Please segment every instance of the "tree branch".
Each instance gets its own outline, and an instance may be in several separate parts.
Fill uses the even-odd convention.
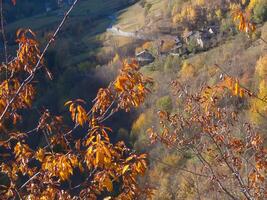
[[[34,78],[38,70],[42,67],[41,63],[48,49],[62,28],[67,18],[70,14],[73,9],[79,0],[75,0],[71,7],[69,9],[64,16],[62,20],[55,31],[53,35],[48,42],[44,49],[31,73],[22,83],[7,105],[2,113],[0,117],[0,122],[2,121],[8,110],[12,104],[14,102],[26,85],[28,85]]]
[[[235,200],[239,199],[237,198],[226,189],[216,175],[213,168],[209,162],[203,157],[201,153],[197,150],[192,149],[195,153],[198,158],[204,165],[205,166],[207,166],[210,170],[213,176],[213,177],[216,181],[222,190],[230,197],[231,197],[231,199]]]
[[[4,53],[5,61],[6,65],[8,63],[8,59],[7,46],[7,41],[5,33],[4,24],[3,8],[3,0],[0,0],[0,11],[1,23],[0,21],[1,25],[1,30],[3,42],[4,48]]]
[[[255,92],[252,91],[244,86],[240,84],[239,83],[239,87],[242,88],[247,92],[249,92],[250,95],[255,98],[267,104],[267,101],[264,99],[256,95]],[[223,74],[231,78],[235,77],[233,76],[227,72],[220,66],[218,64],[214,64],[214,66],[220,70]]]

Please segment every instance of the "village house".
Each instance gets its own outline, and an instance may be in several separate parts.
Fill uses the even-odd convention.
[[[194,31],[185,32],[183,36],[183,38],[184,42],[188,45],[191,41],[195,41],[198,46],[202,49],[206,49],[212,46],[212,39],[216,36],[217,32],[217,31],[216,27],[212,26],[202,30]]]
[[[137,61],[138,61],[141,66],[149,64],[153,62],[154,62],[155,58],[146,48],[145,50],[140,52],[135,55],[137,56],[135,56]]]

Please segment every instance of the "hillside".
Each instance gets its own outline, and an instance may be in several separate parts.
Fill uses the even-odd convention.
[[[51,81],[41,73],[36,74],[37,99],[27,111],[21,113],[28,117],[21,122],[20,127],[44,131],[44,136],[37,135],[28,141],[23,141],[38,150],[38,155],[28,153],[26,147],[17,147],[16,159],[20,161],[21,152],[25,151],[41,163],[47,155],[57,156],[66,151],[66,155],[59,164],[66,173],[53,173],[51,180],[59,176],[58,189],[69,191],[71,196],[93,193],[92,199],[139,199],[133,196],[150,196],[154,200],[196,200],[233,199],[262,200],[266,199],[267,169],[267,141],[267,0],[185,0],[142,0],[138,1],[122,0],[81,0],[70,15],[64,27],[45,56],[45,64],[54,77]],[[16,53],[15,33],[18,28],[29,28],[35,32],[42,48],[46,43],[69,6],[65,5],[39,14],[13,21],[6,26],[8,41],[8,51]],[[53,114],[67,116],[66,125],[74,125],[66,134],[56,126],[64,121],[59,116],[53,121],[48,110]],[[39,174],[57,168],[55,159],[50,163],[41,167]],[[79,189],[96,182],[97,185],[85,191]],[[80,154],[76,158],[68,157],[76,153]],[[47,143],[46,147],[40,150],[39,147]],[[42,120],[51,120],[45,125]],[[38,127],[33,126],[33,122],[39,123]],[[29,174],[21,179],[28,180]],[[45,108],[45,115],[39,116]],[[85,173],[81,165],[86,165]],[[27,116],[31,112],[35,114]],[[55,126],[51,128],[49,123]]]
[[[222,77],[232,76],[241,85],[248,88],[261,98],[265,98],[265,90],[259,84],[260,80],[257,74],[257,66],[266,59],[267,51],[266,45],[267,31],[266,18],[258,24],[256,33],[251,36],[237,31],[229,13],[205,19],[201,22],[195,21],[191,24],[187,20],[175,23],[172,17],[176,6],[181,5],[181,1],[173,1],[173,5],[169,5],[169,1],[147,1],[147,5],[151,8],[147,10],[139,4],[135,4],[119,16],[116,25],[122,32],[133,33],[137,36],[151,37],[152,39],[142,40],[113,34],[113,38],[117,41],[117,46],[125,45],[135,49],[136,53],[146,49],[156,57],[155,61],[142,67],[141,71],[155,80],[153,92],[139,113],[129,132],[130,136],[125,136],[125,130],[121,130],[124,140],[131,140],[135,149],[140,152],[149,152],[150,158],[150,168],[145,179],[156,189],[153,199],[218,199],[229,199],[224,195],[209,191],[209,185],[214,183],[207,181],[203,186],[199,177],[193,173],[202,173],[202,169],[198,167],[200,163],[191,151],[176,149],[172,145],[180,146],[174,142],[168,142],[169,137],[164,138],[164,127],[157,123],[163,123],[158,115],[160,109],[170,114],[170,118],[184,114],[183,101],[182,91],[180,98],[175,95],[171,85],[177,80],[186,92],[193,95],[207,86],[214,87],[222,81]],[[236,112],[240,112],[240,121],[232,125],[238,129],[242,129],[243,123],[252,123],[266,139],[266,103],[259,99],[241,98],[236,98],[225,92],[225,98],[222,104],[228,106]],[[214,26],[217,33],[209,39],[202,39],[207,46],[202,47],[194,41],[194,37],[190,38],[188,43],[183,40],[183,35],[191,31],[195,32],[207,29]],[[180,134],[199,134],[197,130],[192,130],[188,127]],[[152,128],[162,134],[162,138],[146,132]],[[175,42],[177,35],[182,42],[183,47],[177,50]],[[194,171],[191,175],[185,172],[187,170]],[[187,30],[180,27],[183,22]],[[266,13],[267,2],[265,0],[264,4]],[[135,13],[141,13],[136,18]],[[240,134],[238,130],[235,134]],[[162,40],[164,43],[161,47]]]
[[[114,22],[113,16],[122,9],[132,4],[132,1],[124,0],[94,0],[92,1],[82,0],[73,11],[59,36],[52,48],[48,52],[46,62],[53,75],[54,81],[45,86],[40,88],[44,93],[49,93],[45,97],[41,95],[41,102],[44,102],[52,108],[56,110],[60,110],[63,108],[58,108],[57,105],[61,106],[64,101],[71,96],[74,98],[76,94],[71,92],[77,87],[77,88],[83,84],[91,84],[94,82],[104,82],[100,80],[90,80],[86,83],[79,81],[78,85],[72,84],[83,77],[86,77],[85,72],[89,77],[88,71],[95,68],[96,66],[106,62],[107,58],[103,60],[99,59],[97,53],[102,46],[101,42],[106,29],[111,26]],[[15,42],[15,33],[20,28],[29,28],[35,32],[41,44],[45,44],[48,40],[61,19],[68,6],[67,5],[60,8],[29,17],[18,20],[8,24],[6,28],[8,40],[8,44],[9,52],[15,52],[17,45]],[[58,96],[58,104],[53,104],[50,100],[53,95]],[[66,92],[65,88],[67,87],[60,85],[68,81],[71,86]],[[83,94],[86,96],[91,94]],[[77,74],[74,76],[71,74]],[[97,88],[98,83],[95,87]]]

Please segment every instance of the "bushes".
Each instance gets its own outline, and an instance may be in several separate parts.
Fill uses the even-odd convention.
[[[256,76],[258,80],[258,96],[263,99],[266,99],[267,93],[267,56],[264,56],[259,59],[256,65]],[[266,103],[257,99],[255,99],[254,101],[253,99],[251,110],[251,120],[255,123],[259,125],[265,125],[266,127],[266,120],[265,122],[267,108]]]
[[[189,41],[188,48],[189,52],[196,54],[194,53],[196,53],[198,49],[198,45],[196,40],[194,37],[192,40],[192,37]]]
[[[151,126],[152,122],[153,114],[151,110],[147,110],[146,112],[140,114],[139,116],[133,124],[132,127],[130,138],[135,150],[140,151],[144,151],[146,148],[147,150],[147,144],[149,143],[149,139],[146,130]]]
[[[261,23],[266,21],[267,19],[267,0],[259,0],[259,3],[255,5],[254,9],[253,10],[254,15],[253,16],[254,20],[258,23]]]
[[[265,20],[266,22],[267,16],[267,0],[254,0],[250,1],[250,2],[248,6],[248,9],[252,11],[253,12],[253,16],[252,16],[255,21],[255,22],[260,23],[264,22]]]
[[[165,63],[164,61],[164,71],[165,73],[177,71],[175,70],[179,69],[179,68],[181,62],[180,57],[176,56],[169,56],[166,59]]]
[[[159,98],[156,103],[156,105],[159,110],[163,110],[169,112],[171,112],[173,107],[172,102],[172,100],[170,96],[166,96]]]
[[[263,56],[265,57],[261,57],[258,61],[256,67],[256,72],[260,79],[267,79],[267,56]]]
[[[196,72],[195,68],[192,64],[185,61],[183,64],[181,69],[179,73],[181,78],[186,79],[188,79],[194,77]]]

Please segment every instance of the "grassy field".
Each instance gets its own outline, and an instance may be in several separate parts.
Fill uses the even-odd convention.
[[[147,0],[147,5],[150,3],[151,7],[146,14],[146,8],[141,7],[140,3],[137,3],[123,10],[119,13],[118,19],[116,25],[120,27],[122,30],[131,32],[140,30],[140,29],[146,25],[146,18],[155,17],[155,16],[159,16],[161,13],[162,8],[166,6],[168,1],[164,0]]]
[[[103,16],[109,15],[119,10],[122,6],[119,0],[84,0],[79,2],[72,12],[70,18],[76,18],[85,17],[89,18],[91,17],[95,18],[105,15]],[[27,28],[29,27],[34,30],[38,30],[52,25],[62,19],[62,16],[64,12],[67,8],[62,8],[64,9],[49,12],[40,15],[22,19],[8,25],[7,28],[8,31],[14,31],[19,28]]]
[[[120,10],[128,6],[124,3],[128,1],[116,0],[81,0],[74,9],[59,36],[60,42],[57,42],[54,48],[57,49],[61,44],[61,42],[69,43],[67,46],[73,49],[71,53],[68,57],[64,62],[64,66],[75,65],[90,59],[93,52],[97,52],[101,46],[101,36],[112,23],[110,16],[115,14]],[[64,13],[68,8],[63,8],[61,9],[52,11],[28,18],[21,19],[10,24],[8,24],[7,29],[8,34],[14,39],[15,32],[20,28],[29,28],[36,32],[42,44],[46,42],[48,38],[46,36],[53,31],[62,18]],[[78,35],[73,34],[76,30],[74,29],[82,29]],[[10,46],[10,50],[15,50],[16,46]]]
[[[67,45],[75,50],[68,57],[73,58],[65,60],[64,65],[75,65],[87,61],[93,53],[98,53],[102,47],[103,52],[111,51],[112,47],[109,46],[110,40],[111,37],[106,34],[106,29],[111,26],[112,23],[125,31],[132,32],[140,30],[146,25],[146,16],[156,16],[160,15],[160,9],[166,5],[167,0],[146,0],[147,4],[151,4],[151,7],[147,13],[145,12],[145,8],[141,7],[140,3],[136,3],[132,5],[124,5],[122,0],[81,0],[74,9],[69,18],[62,33],[58,36],[62,39],[59,41],[69,41],[71,42]],[[30,28],[38,34],[41,43],[46,43],[47,39],[46,37],[48,32],[51,33],[62,18],[64,11],[68,8],[61,8],[63,9],[53,11],[28,18],[22,19],[8,25],[7,28],[8,33],[14,36],[17,29],[22,28]],[[118,45],[118,47],[122,47],[131,43],[131,39],[120,37],[112,37]],[[72,30],[77,29],[78,24],[82,30],[78,36],[72,34]],[[110,17],[111,16],[116,16],[116,21]],[[58,41],[55,48],[61,44]],[[14,50],[16,46],[9,48]],[[104,43],[109,45],[108,46],[103,46]],[[90,25],[87,21],[91,21]]]

